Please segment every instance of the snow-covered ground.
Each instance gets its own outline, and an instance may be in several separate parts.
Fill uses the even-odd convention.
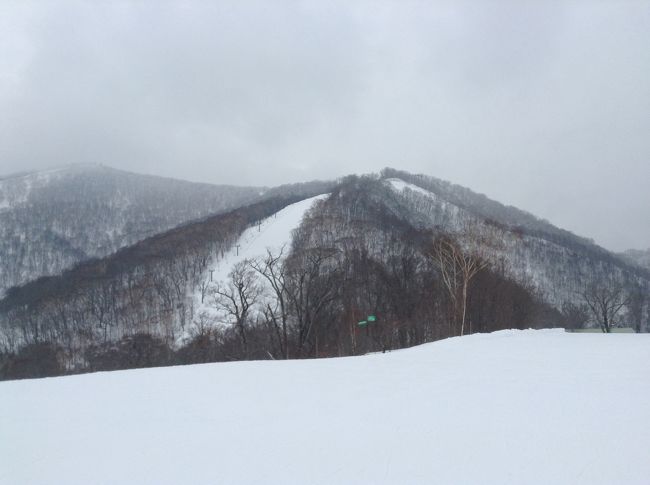
[[[326,360],[246,362],[138,370],[0,383],[0,483],[131,484],[290,484],[533,483],[546,484],[647,483],[650,476],[650,375],[648,371],[650,335],[567,334],[560,330],[542,331],[507,331],[452,339],[392,353]]]

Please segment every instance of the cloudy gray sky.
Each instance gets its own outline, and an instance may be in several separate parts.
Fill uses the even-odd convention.
[[[389,166],[440,177],[527,210],[615,250],[650,247],[650,1],[493,1],[407,2],[356,1],[78,2],[33,2],[0,0],[0,174],[88,161],[134,171],[218,183],[266,185],[374,171]]]

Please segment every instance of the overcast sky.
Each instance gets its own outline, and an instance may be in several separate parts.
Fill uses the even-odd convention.
[[[84,162],[100,163],[123,169],[192,180],[243,185],[265,185],[375,171],[388,166],[440,177],[524,209],[615,250],[650,247],[650,1],[553,1],[390,2],[332,1],[98,2],[34,2],[0,0],[0,174]]]

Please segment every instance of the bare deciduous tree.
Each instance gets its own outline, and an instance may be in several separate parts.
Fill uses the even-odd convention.
[[[583,304],[577,304],[570,301],[566,301],[562,304],[561,311],[565,321],[565,327],[569,329],[578,329],[583,328],[589,319],[589,309],[587,305]]]
[[[263,277],[269,283],[276,301],[272,305],[268,303],[264,309],[264,316],[266,320],[272,324],[274,332],[278,338],[280,348],[280,352],[284,359],[289,359],[288,330],[289,313],[290,309],[289,302],[290,297],[287,285],[285,268],[283,262],[283,258],[284,246],[278,254],[274,254],[268,249],[267,254],[263,260],[255,260],[251,261],[251,267]]]
[[[584,301],[589,308],[592,315],[604,333],[610,333],[612,328],[616,326],[616,320],[623,307],[626,306],[629,300],[622,286],[618,283],[610,282],[597,285],[592,285],[586,288],[581,294]]]
[[[204,279],[202,279],[198,285],[199,293],[200,291],[201,300],[201,304],[203,304],[208,293],[209,287],[210,289],[210,280]]]
[[[335,250],[328,248],[319,248],[306,251],[298,255],[294,255],[289,265],[286,269],[286,283],[291,311],[294,318],[297,349],[298,355],[302,355],[306,345],[311,340],[314,323],[327,306],[336,298],[338,288],[335,283],[338,274],[337,269],[333,266]]]
[[[642,332],[643,314],[644,307],[648,297],[647,292],[644,288],[637,284],[630,293],[628,305],[628,316],[631,324],[637,333]]]
[[[213,319],[207,311],[203,310],[198,313],[192,321],[193,325],[190,327],[189,331],[192,338],[199,338],[208,336],[212,332],[213,328]]]
[[[214,288],[214,306],[226,316],[234,326],[240,338],[245,357],[249,356],[249,344],[247,336],[248,327],[251,309],[259,299],[260,295],[260,288],[257,282],[255,273],[250,267],[249,261],[245,260],[236,264],[233,268],[229,275],[229,283],[225,286],[216,285]]]
[[[440,238],[434,243],[431,255],[434,263],[440,271],[444,285],[449,294],[454,312],[454,323],[457,328],[460,319],[460,336],[464,335],[466,321],[468,288],[471,281],[478,273],[489,266],[488,260],[464,251],[457,242],[449,238]]]

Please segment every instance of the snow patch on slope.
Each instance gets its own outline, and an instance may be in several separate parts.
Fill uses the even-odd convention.
[[[435,194],[420,187],[416,185],[409,183],[397,178],[391,178],[386,180],[395,191],[399,192],[408,191],[412,191],[423,195],[431,198],[435,198]]]
[[[459,231],[471,221],[477,220],[464,209],[444,199],[437,194],[410,183],[398,178],[391,178],[386,180],[390,188],[405,199],[409,203],[416,213],[428,214],[428,224],[433,227],[442,227],[451,232],[455,231]]]
[[[225,363],[136,370],[0,383],[0,482],[88,484],[107,483],[230,483],[337,484],[456,483],[545,484],[646,483],[650,472],[647,445],[650,441],[650,378],[646,370],[650,346],[650,335],[584,334],[530,330],[454,338],[398,352],[337,359]]]

